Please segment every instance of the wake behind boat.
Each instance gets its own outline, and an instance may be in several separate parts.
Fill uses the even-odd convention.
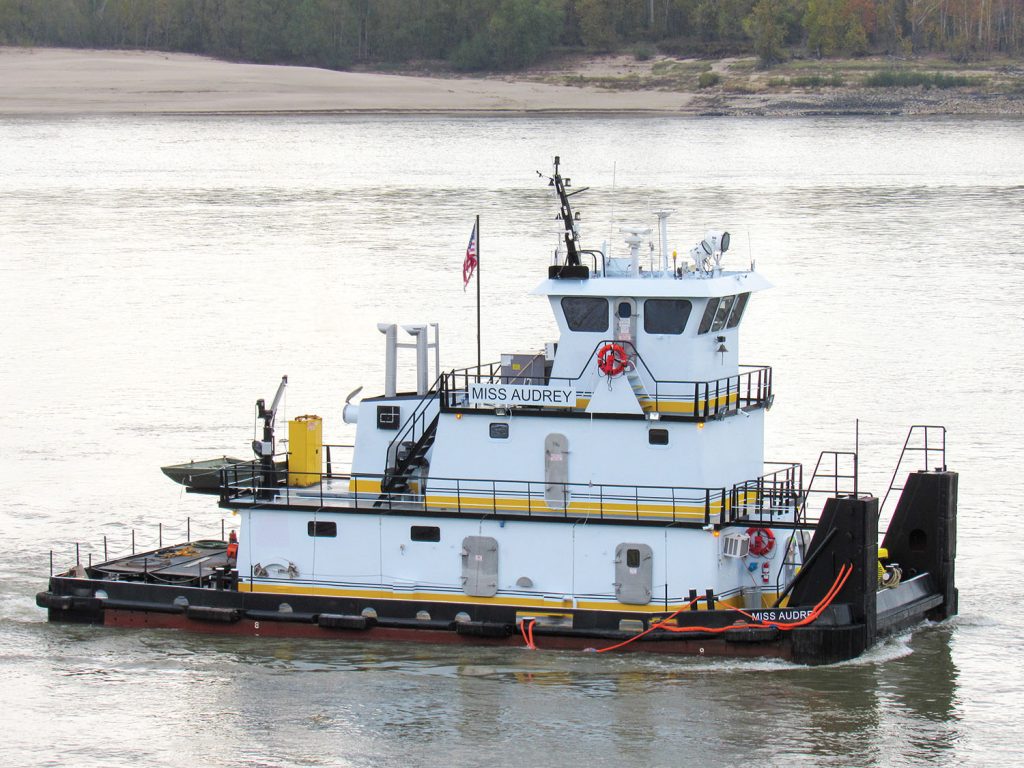
[[[386,348],[384,393],[345,404],[341,418],[357,427],[354,450],[324,443],[322,418],[306,415],[288,422],[288,451],[279,452],[274,421],[286,377],[270,408],[256,403],[262,430],[253,461],[215,460],[215,488],[207,472],[179,474],[191,490],[218,493],[220,506],[241,516],[239,541],[187,543],[54,574],[37,600],[51,620],[200,630],[259,636],[292,636],[521,645],[543,648],[781,657],[809,664],[854,658],[884,635],[927,619],[942,620],[958,611],[954,575],[957,474],[946,469],[944,428],[913,427],[890,486],[901,495],[879,546],[879,500],[859,490],[856,453],[825,451],[806,484],[802,465],[764,460],[764,421],[776,395],[770,366],[739,364],[739,335],[750,300],[770,283],[753,268],[730,270],[722,265],[731,241],[727,231],[708,231],[683,259],[668,249],[667,211],[658,211],[655,227],[625,227],[625,252],[583,249],[569,189],[557,160],[551,177],[564,230],[545,278],[533,293],[548,299],[560,334],[537,351],[503,354],[499,362],[441,371],[435,325],[403,326],[412,341],[400,344],[398,325],[380,324]],[[398,355],[403,347],[415,348],[416,392],[397,392]],[[832,491],[820,511],[813,502],[822,486]],[[917,459],[921,469],[905,474],[905,463]]]

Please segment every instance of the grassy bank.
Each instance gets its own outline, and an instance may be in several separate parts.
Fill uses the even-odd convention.
[[[851,59],[795,59],[768,69],[759,68],[754,57],[727,58],[718,60],[678,59],[662,56],[644,58],[622,55],[562,60],[557,65],[534,69],[522,75],[527,79],[554,84],[596,87],[611,90],[659,90],[701,94],[705,101],[731,111],[744,111],[760,96],[765,105],[784,105],[787,98],[796,99],[796,106],[815,102],[850,105],[849,111],[877,111],[870,106],[884,96],[884,104],[876,110],[887,113],[928,111],[927,104],[944,104],[934,112],[972,112],[968,105],[976,101],[980,112],[1015,114],[1023,110],[1013,102],[1024,99],[1024,63],[1014,59],[997,59],[960,65],[940,57],[917,57],[909,59],[870,57]],[[953,110],[948,105],[953,100],[961,105]]]

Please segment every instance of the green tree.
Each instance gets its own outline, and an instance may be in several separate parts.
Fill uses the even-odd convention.
[[[583,44],[596,51],[605,51],[613,49],[618,42],[617,21],[617,14],[618,6],[615,0],[576,0],[575,7],[579,22],[580,34]]]
[[[520,68],[533,63],[543,56],[558,37],[563,14],[562,3],[558,0],[502,0],[484,27],[457,48],[453,55],[453,63],[457,68],[466,70],[495,69],[502,70]]]
[[[754,50],[758,56],[760,65],[765,69],[782,60],[783,54],[783,42],[785,33],[781,11],[781,0],[759,0],[750,14],[744,21],[743,26],[748,36],[753,40]]]
[[[809,50],[818,57],[831,56],[842,53],[862,54],[867,51],[867,37],[859,15],[855,13],[848,0],[808,0],[804,20]]]

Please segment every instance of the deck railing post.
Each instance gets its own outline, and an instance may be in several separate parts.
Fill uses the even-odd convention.
[[[223,518],[222,518],[220,522],[221,526],[221,542],[225,541],[225,522]]]
[[[77,541],[75,545],[76,555],[76,566],[81,564],[80,563],[80,546],[78,542]]]
[[[105,562],[109,560],[108,553],[108,549],[107,536],[105,535],[103,536],[104,554],[104,560]]]
[[[50,574],[49,574],[52,579],[53,575],[53,552],[52,548],[49,552],[49,568]]]
[[[135,529],[133,528],[131,532],[132,550],[132,554],[134,555],[136,551],[135,536]]]
[[[159,547],[162,548],[162,522],[158,524],[158,537]]]
[[[187,527],[186,534],[187,532],[186,538],[188,542],[191,542],[191,522],[190,515],[187,519]]]

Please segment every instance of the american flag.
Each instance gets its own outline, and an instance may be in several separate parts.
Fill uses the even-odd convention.
[[[466,290],[476,268],[478,263],[477,258],[477,225],[474,224],[467,248],[463,266],[464,291]]]

